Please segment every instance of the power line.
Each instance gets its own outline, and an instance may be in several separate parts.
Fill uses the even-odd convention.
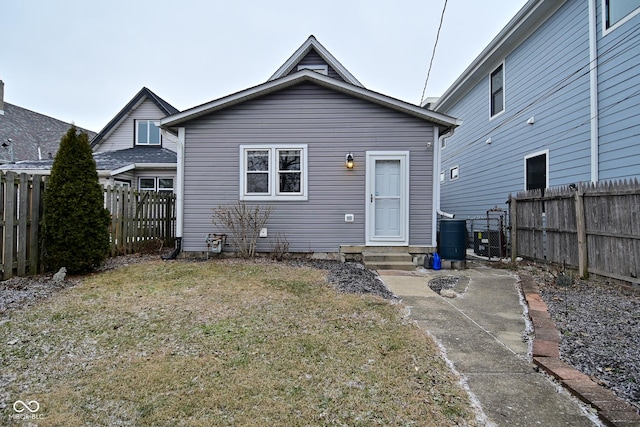
[[[433,49],[425,82],[421,98],[419,105],[421,106],[424,99],[425,94],[429,78],[433,63],[438,42],[441,29],[442,28],[443,20],[447,4],[447,0],[445,0],[443,8],[441,15],[439,26],[437,32],[436,38]]]

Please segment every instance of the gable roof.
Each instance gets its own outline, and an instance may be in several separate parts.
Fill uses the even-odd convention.
[[[4,114],[0,115],[0,144],[12,144],[0,149],[0,163],[4,162],[28,160],[36,160],[55,156],[62,138],[72,126],[72,124],[5,102],[3,108]],[[79,131],[86,132],[91,139],[96,133],[76,126]]]
[[[160,122],[162,127],[172,127],[213,112],[244,102],[305,82],[309,82],[340,92],[420,118],[437,124],[445,128],[457,127],[462,123],[456,119],[382,94],[332,78],[310,70],[302,70],[297,72],[227,96],[164,118]]]
[[[91,140],[91,147],[93,148],[114,131],[117,127],[128,115],[132,111],[146,99],[150,100],[162,111],[167,115],[171,115],[180,111],[174,107],[144,86],[107,125]]]
[[[293,54],[268,80],[269,81],[275,80],[283,77],[289,74],[312,49],[332,68],[337,72],[344,81],[356,86],[363,87],[363,85],[336,59],[312,34]]]
[[[486,77],[514,50],[536,30],[564,4],[567,0],[529,0],[457,79],[436,102],[429,105],[436,111],[447,110],[458,101],[481,80]],[[422,105],[426,105],[427,101]]]

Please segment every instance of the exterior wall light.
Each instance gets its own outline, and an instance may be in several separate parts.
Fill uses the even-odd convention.
[[[354,165],[354,157],[352,153],[347,153],[346,156],[345,164],[347,169],[353,169]]]

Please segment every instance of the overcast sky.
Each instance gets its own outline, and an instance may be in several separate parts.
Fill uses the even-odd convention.
[[[95,131],[100,131],[144,85],[178,109],[183,110],[265,82],[312,33],[366,88],[415,104],[420,101],[443,7],[445,0],[325,0],[321,2],[237,0],[147,0],[0,0],[0,79],[5,82],[5,101]],[[425,96],[440,96],[527,1],[523,0],[449,0]]]

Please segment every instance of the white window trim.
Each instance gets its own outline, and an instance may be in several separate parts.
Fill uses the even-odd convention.
[[[298,71],[300,71],[306,69],[317,72],[324,75],[328,75],[328,65],[318,64],[312,64],[310,65],[298,65],[297,70]]]
[[[454,165],[456,166],[452,166],[449,170],[449,180],[452,181],[458,180],[460,177],[460,170],[459,165]],[[455,170],[457,171],[457,175],[454,179],[452,176],[452,171]]]
[[[239,194],[240,200],[247,201],[304,201],[308,200],[308,148],[307,144],[277,144],[255,145],[248,144],[239,146]],[[269,173],[269,194],[246,194],[246,151],[262,150],[269,151],[269,160],[270,164]],[[279,150],[301,150],[301,192],[294,194],[283,194],[278,192],[278,172],[277,165],[279,164],[278,153]]]
[[[138,146],[154,146],[154,147],[162,145],[162,131],[159,132],[159,141],[157,144],[147,143],[139,143],[139,128],[138,124],[142,122],[147,122],[147,124],[152,123],[159,128],[160,123],[159,120],[147,119],[136,119],[134,121],[135,131],[134,129],[135,135],[135,145]]]
[[[607,14],[607,9],[606,0],[602,0],[602,8],[601,12],[602,18],[602,23],[603,35],[607,35],[640,13],[640,6],[612,26],[607,29],[607,20],[606,22]]]
[[[167,176],[139,176],[137,182],[137,191],[146,191],[165,192],[169,192],[173,193],[175,186],[175,177]],[[142,189],[140,186],[141,179],[154,179],[154,189],[146,188]],[[159,179],[171,179],[173,183],[173,188],[165,188],[159,189]]]
[[[523,188],[526,192],[527,186],[527,160],[531,158],[543,155],[546,155],[546,166],[545,164],[546,170],[546,179],[545,188],[549,188],[549,178],[550,173],[549,168],[549,150],[548,149],[536,152],[524,156],[523,163],[524,186]]]
[[[500,65],[496,66],[489,74],[489,103],[490,121],[497,117],[505,113],[506,109],[506,74],[505,72],[506,68],[504,60]],[[492,101],[493,97],[492,84],[492,76],[495,71],[502,66],[502,110],[492,115]]]

